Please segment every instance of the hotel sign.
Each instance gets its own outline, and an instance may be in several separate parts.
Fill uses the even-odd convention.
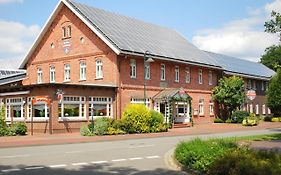
[[[34,97],[32,100],[32,103],[33,105],[37,103],[44,102],[48,104],[49,106],[51,104],[51,100],[47,97],[49,96],[36,96],[38,97]]]
[[[252,101],[253,100],[256,98],[256,91],[254,90],[248,90],[246,93],[247,98]]]

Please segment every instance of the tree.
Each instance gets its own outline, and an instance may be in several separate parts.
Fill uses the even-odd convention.
[[[265,53],[263,56],[262,54],[261,63],[270,68],[276,71],[277,69],[276,67],[281,65],[281,46],[279,45],[274,45],[267,48],[266,47]],[[274,11],[272,11],[271,15],[271,19],[264,24],[265,28],[265,32],[277,34],[279,38],[280,42],[281,40],[281,14]]]
[[[269,85],[267,91],[266,90],[267,96],[267,104],[268,106],[274,114],[274,116],[280,117],[281,115],[281,71],[280,67],[277,71],[277,74],[273,76],[269,83]]]
[[[215,100],[219,103],[220,115],[223,119],[229,118],[234,110],[239,107],[244,103],[245,97],[244,83],[243,79],[235,76],[231,76],[233,77],[224,77],[219,80],[219,82],[218,86],[214,87],[212,94]]]

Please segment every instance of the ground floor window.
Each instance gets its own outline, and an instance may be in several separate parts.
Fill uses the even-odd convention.
[[[84,118],[86,117],[85,113],[86,108],[85,107],[86,103],[85,99],[86,99],[85,97],[77,96],[64,96],[62,100],[59,104],[59,117],[64,118]]]
[[[250,113],[253,113],[253,104],[251,104],[249,105],[250,111]]]
[[[149,108],[150,108],[151,100],[151,98],[146,98],[146,100],[143,98],[131,98],[131,104],[144,104]]]
[[[214,101],[212,100],[210,100],[209,107],[209,111],[210,115],[214,115]]]
[[[268,113],[270,116],[271,112],[270,108],[268,108],[268,109]]]
[[[266,113],[266,106],[264,105],[262,105],[262,114],[265,115]]]
[[[200,99],[199,102],[199,115],[204,115],[204,99]]]
[[[258,116],[259,113],[259,106],[260,105],[256,104],[256,107],[255,111]]]
[[[28,98],[27,109],[27,114],[28,118],[34,117],[35,118],[49,118],[49,114],[50,112],[48,104],[44,102],[39,102],[33,105],[32,104],[32,97],[30,97]]]
[[[92,117],[112,117],[112,98],[104,97],[89,97],[89,116]]]
[[[24,111],[25,113],[24,106],[24,102],[23,98],[7,98],[6,101],[6,118],[8,119],[12,118],[17,119],[24,118]]]

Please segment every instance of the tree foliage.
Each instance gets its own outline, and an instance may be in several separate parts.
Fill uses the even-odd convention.
[[[280,117],[281,115],[281,69],[279,68],[276,75],[272,77],[272,79],[270,81],[269,86],[266,93],[267,93],[267,104],[268,106],[274,114],[276,116]]]
[[[279,45],[274,45],[267,48],[266,47],[265,53],[261,58],[261,63],[270,68],[276,71],[279,66],[281,66],[281,46]],[[272,11],[271,15],[271,19],[264,24],[265,28],[265,32],[277,34],[279,38],[280,42],[281,40],[281,14],[274,11]]]
[[[243,79],[238,77],[233,76],[231,77],[224,77],[219,80],[219,82],[218,86],[214,87],[213,92],[213,96],[215,100],[219,103],[220,112],[221,117],[225,119],[230,117],[232,113],[232,111],[239,107],[243,104],[245,97],[244,83]]]

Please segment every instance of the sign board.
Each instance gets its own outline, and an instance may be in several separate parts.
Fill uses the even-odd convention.
[[[253,100],[256,98],[256,91],[254,90],[248,90],[246,94],[247,98],[252,101]]]
[[[36,96],[38,97],[34,97],[32,100],[32,103],[33,105],[40,102],[44,102],[48,104],[49,106],[51,104],[51,100],[46,96]]]
[[[70,40],[64,40],[63,43],[63,47],[65,54],[68,54],[70,50],[71,45]]]

